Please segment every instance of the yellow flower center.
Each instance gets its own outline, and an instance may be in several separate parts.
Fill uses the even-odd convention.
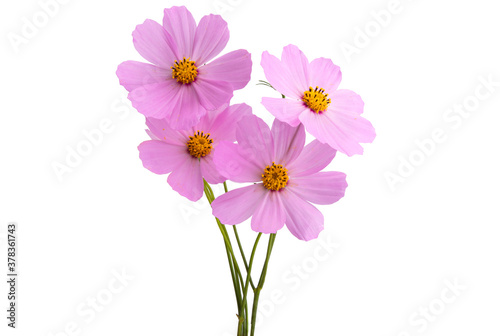
[[[314,90],[311,86],[308,91],[305,91],[302,100],[306,105],[309,108],[316,113],[325,111],[330,104],[332,99],[328,98],[328,93],[325,93],[324,89],[316,87]]]
[[[172,66],[172,77],[181,83],[186,84],[190,84],[195,80],[198,75],[198,71],[194,61],[191,61],[190,58],[184,58],[180,62],[176,60],[174,66]]]
[[[196,158],[204,157],[210,153],[213,147],[212,148],[213,139],[210,138],[210,134],[204,134],[203,132],[197,131],[194,135],[189,137],[190,140],[187,143],[188,150],[191,155]]]
[[[286,186],[289,179],[287,174],[288,170],[281,165],[277,165],[273,162],[271,166],[266,166],[262,175],[262,180],[264,185],[267,189],[272,190],[278,191]]]

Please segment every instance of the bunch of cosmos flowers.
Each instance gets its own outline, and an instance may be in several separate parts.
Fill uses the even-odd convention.
[[[176,192],[192,201],[197,201],[205,194],[209,202],[224,240],[237,303],[238,317],[237,335],[254,335],[257,307],[277,232],[285,226],[298,239],[306,241],[317,238],[324,226],[324,216],[312,203],[322,205],[335,203],[344,196],[347,185],[345,173],[322,170],[329,165],[338,151],[350,156],[364,152],[360,143],[371,143],[376,135],[372,124],[362,117],[364,103],[358,94],[346,89],[338,89],[341,79],[341,71],[330,59],[318,58],[309,62],[303,52],[293,45],[285,46],[280,59],[266,52],[262,53],[261,62],[267,81],[261,81],[280,93],[282,98],[262,97],[262,104],[275,118],[271,127],[253,113],[251,107],[245,104],[230,104],[233,92],[244,88],[250,80],[252,65],[250,52],[238,49],[218,57],[230,39],[227,24],[219,15],[205,15],[197,24],[192,15],[184,6],[165,9],[162,25],[150,19],[137,26],[133,34],[133,42],[136,49],[149,63],[126,61],[118,66],[117,74],[121,84],[129,93],[128,97],[136,110],[146,117],[147,132],[151,139],[138,145],[139,155],[145,168],[156,174],[169,174],[167,182]],[[245,255],[235,226],[250,218],[252,230],[258,233],[249,260]],[[270,234],[266,256],[259,281],[254,283],[251,274],[256,249],[262,234]],[[241,256],[237,258],[227,227],[232,226]],[[210,184],[224,183],[225,192],[216,198]],[[228,192],[226,180],[247,185]],[[253,294],[253,305],[251,313],[248,308],[248,294],[251,287]],[[315,140],[306,145],[306,132],[313,136]],[[243,260],[244,267],[240,267],[239,260]]]

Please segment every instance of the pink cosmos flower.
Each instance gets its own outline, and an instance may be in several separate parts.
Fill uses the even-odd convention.
[[[214,110],[229,102],[234,90],[242,89],[249,82],[252,64],[250,54],[245,50],[237,50],[224,55],[211,62],[225,47],[229,38],[227,24],[219,15],[208,15],[203,17],[197,26],[192,14],[184,7],[172,7],[164,11],[163,26],[156,22],[148,19],[142,24],[138,25],[133,33],[133,41],[136,49],[150,64],[133,61],[127,61],[119,65],[117,72],[120,82],[129,92],[128,96],[135,108],[147,117],[159,119],[167,118],[172,129],[187,129],[195,125],[206,112]]]
[[[238,144],[227,142],[221,142],[215,151],[214,161],[219,172],[230,180],[241,183],[250,182],[255,184],[227,192],[219,197],[212,203],[213,215],[220,219],[222,223],[232,225],[240,223],[251,217],[251,226],[254,231],[266,233],[275,233],[286,224],[291,233],[301,240],[310,240],[316,238],[323,229],[324,219],[320,211],[310,203],[331,204],[343,197],[347,186],[345,173],[336,172],[319,172],[331,162],[337,152],[331,147],[316,140],[304,147],[305,139],[305,131],[303,126],[294,127],[275,119],[271,129],[259,118],[253,115],[242,118],[237,126],[236,133]]]
[[[341,80],[341,71],[330,59],[322,58],[315,59],[309,63],[305,55],[295,45],[288,45],[283,50],[281,61],[276,57],[271,55],[267,51],[262,54],[261,64],[264,70],[266,78],[273,87],[290,99],[272,98],[263,98],[262,103],[270,113],[280,120],[294,126],[302,123],[308,132],[321,142],[329,145],[333,148],[350,156],[363,153],[363,149],[360,143],[371,143],[375,137],[375,130],[369,121],[361,117],[364,104],[360,96],[349,90],[337,90]]]
[[[236,124],[243,116],[251,115],[251,108],[244,103],[222,108],[204,116],[197,125],[186,131],[177,131],[172,129],[166,120],[160,119],[147,118],[146,123],[149,129],[148,133],[152,139],[141,143],[138,147],[144,167],[156,174],[170,174],[167,181],[175,191],[192,201],[197,201],[202,197],[204,189],[203,179],[212,184],[220,183],[226,180],[217,170],[213,161],[213,150],[221,141],[234,142],[236,138],[235,134]]]

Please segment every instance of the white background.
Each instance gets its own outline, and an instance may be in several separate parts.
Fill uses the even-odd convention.
[[[259,335],[353,335],[397,336],[420,335],[498,335],[500,308],[498,160],[500,92],[500,59],[498,10],[490,0],[460,1],[401,0],[384,28],[377,24],[372,13],[393,8],[390,1],[258,1],[254,0],[160,1],[68,1],[16,51],[8,38],[22,33],[23,17],[30,21],[43,10],[37,0],[3,2],[0,6],[1,38],[0,194],[1,254],[5,253],[5,230],[8,221],[19,222],[19,328],[13,331],[6,327],[6,283],[1,280],[1,335],[234,335],[236,309],[222,240],[205,199],[193,205],[170,189],[164,176],[156,176],[142,167],[136,146],[147,138],[143,117],[130,107],[114,73],[118,64],[126,60],[143,60],[133,48],[131,34],[135,26],[148,18],[161,21],[164,7],[185,4],[197,20],[225,4],[223,16],[229,23],[231,38],[225,52],[242,48],[250,50],[254,64],[251,83],[232,100],[250,104],[258,115],[271,123],[271,117],[260,104],[261,97],[275,94],[269,88],[254,85],[263,75],[259,57],[265,49],[279,56],[283,46],[292,43],[300,47],[310,59],[330,57],[344,72],[341,87],[357,91],[365,101],[365,116],[374,124],[378,135],[373,144],[365,146],[365,155],[349,158],[339,153],[328,169],[346,172],[349,184],[345,198],[334,205],[321,207],[327,226],[318,240],[306,243],[297,240],[285,229],[279,232],[263,296]],[[53,168],[54,163],[66,164],[68,152],[86,139],[84,134],[110,119],[111,131],[59,180]],[[429,141],[435,129],[441,129],[445,140],[426,154],[420,153],[416,141]],[[387,181],[388,172],[397,174],[402,159],[415,162],[393,189]],[[78,314],[79,307],[90,314],[86,301],[95,296],[107,302],[95,316]],[[249,251],[254,235],[247,222],[238,226]],[[133,278],[120,288],[113,278],[123,270]],[[469,104],[469,117],[462,117],[452,110],[456,104]],[[460,283],[459,297],[447,290],[446,281]],[[498,84],[489,91],[480,82],[489,77]],[[369,29],[368,41],[360,42],[359,31]],[[341,50],[348,44],[358,49],[350,56]],[[120,292],[107,296],[110,281]],[[477,87],[479,93],[490,97],[478,99],[474,97]],[[423,309],[431,309],[426,318],[420,315]],[[323,249],[333,240],[335,249]]]

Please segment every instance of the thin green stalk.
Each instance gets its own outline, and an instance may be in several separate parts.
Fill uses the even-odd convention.
[[[259,83],[255,84],[258,85],[262,85],[267,86],[277,91],[269,82],[263,80],[259,80]],[[282,98],[286,98],[286,96],[284,94],[280,93],[282,97]]]
[[[255,324],[260,293],[264,285],[268,267],[269,262],[275,239],[277,234],[270,234],[266,258],[260,278],[258,285],[254,292],[254,298],[252,311],[251,330],[250,336],[254,336],[255,328]]]
[[[252,251],[250,258],[250,261],[248,269],[247,274],[246,280],[243,292],[243,297],[242,304],[240,308],[240,315],[243,315],[243,308],[246,307],[247,301],[247,297],[249,284],[251,279],[251,273],[254,257],[256,252],[257,246],[262,235],[262,233],[259,233],[256,238]],[[244,334],[244,330],[243,328],[244,322],[248,320],[246,318],[243,320],[240,319],[240,323],[238,325],[238,336],[243,336]]]
[[[236,225],[233,225],[233,230],[239,249],[240,253],[242,257],[247,274],[249,273],[249,268],[247,260],[240,240]],[[228,189],[226,181],[224,181],[223,186],[224,184],[224,189],[227,194],[228,190]],[[250,278],[250,283],[253,290],[255,290],[255,286],[251,277]]]
[[[222,233],[225,240],[229,247],[235,268],[235,270],[238,276],[240,281],[241,287],[243,287],[243,282],[240,269],[239,268],[238,263],[235,256],[230,239],[226,229],[226,226],[222,224],[218,218],[216,218],[216,220]]]
[[[237,261],[234,254],[230,240],[224,225],[216,218],[216,221],[223,237],[225,244],[230,269],[237,303],[238,311],[240,311],[242,299],[241,294],[242,294],[243,282],[241,274],[238,265]],[[209,184],[204,180],[204,188],[207,199],[209,202],[211,204],[215,198],[213,191]]]
[[[242,258],[248,275],[250,273],[249,268],[249,266],[243,250],[242,245],[240,241],[239,235],[235,225],[233,225],[233,229]],[[255,286],[251,277],[250,278],[250,283],[253,290],[255,290]]]
[[[232,252],[229,245],[228,245],[226,236],[223,231],[220,223],[217,219],[217,223],[222,234],[224,239],[226,250],[227,257],[233,283],[238,310],[239,311],[241,307],[241,292],[240,283],[233,263]],[[210,203],[213,201],[214,197],[212,190],[205,185],[205,192],[207,199]]]

